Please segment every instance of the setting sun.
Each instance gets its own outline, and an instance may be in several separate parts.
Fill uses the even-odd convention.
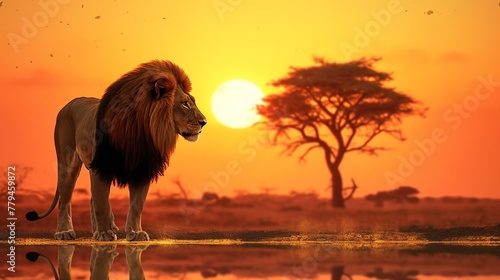
[[[256,111],[256,105],[261,102],[263,95],[260,89],[254,84],[245,80],[236,79],[234,80],[230,80],[220,85],[215,91],[212,98],[212,102],[211,106],[214,114],[217,120],[224,125],[231,128],[243,128],[248,127],[257,122],[260,118]]]

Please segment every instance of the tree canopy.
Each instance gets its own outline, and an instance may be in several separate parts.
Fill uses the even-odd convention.
[[[308,67],[291,67],[291,71],[285,77],[271,82],[272,86],[279,88],[283,91],[265,97],[263,104],[257,107],[257,111],[266,119],[259,124],[266,129],[275,132],[273,144],[284,145],[286,154],[293,155],[299,148],[304,147],[299,158],[302,161],[313,149],[321,149],[332,177],[334,207],[343,207],[341,175],[338,169],[346,153],[355,151],[375,155],[387,147],[371,145],[372,140],[378,135],[386,133],[400,140],[405,140],[400,127],[403,117],[414,115],[423,115],[426,110],[419,101],[386,85],[392,78],[391,74],[374,70],[373,65],[379,58],[364,58],[344,63],[330,62],[318,57],[314,58],[315,65]]]

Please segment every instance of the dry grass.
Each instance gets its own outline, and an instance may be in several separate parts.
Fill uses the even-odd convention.
[[[459,198],[423,199],[417,204],[404,204],[386,203],[383,208],[378,208],[372,203],[362,199],[355,199],[348,201],[346,209],[335,209],[330,206],[330,200],[321,199],[311,194],[296,194],[292,196],[284,196],[257,194],[240,196],[233,198],[222,198],[215,202],[207,203],[172,198],[151,200],[146,203],[142,226],[155,237],[164,238],[177,238],[181,236],[193,238],[219,232],[223,235],[233,232],[245,233],[259,232],[266,238],[266,233],[290,236],[297,234],[315,236],[330,234],[340,240],[396,240],[414,238],[407,236],[410,232],[429,239],[443,239],[457,237],[458,232],[475,235],[482,240],[495,240],[490,237],[499,237],[500,214],[500,200]],[[54,213],[42,221],[28,222],[19,216],[17,231],[19,236],[44,237],[50,236],[56,228],[56,214]],[[73,216],[75,228],[82,237],[90,236],[89,200],[78,200],[73,203]],[[123,229],[128,209],[128,199],[112,200],[116,224]],[[17,199],[17,213],[21,215],[32,209],[32,204],[20,195]],[[38,211],[44,210],[49,202],[45,202],[43,206],[36,206]],[[480,235],[487,228],[489,233]],[[2,228],[1,235],[7,234]]]

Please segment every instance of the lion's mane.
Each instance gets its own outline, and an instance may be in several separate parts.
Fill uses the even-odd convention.
[[[125,74],[107,88],[99,105],[96,118],[95,145],[95,154],[89,168],[95,169],[102,179],[122,187],[127,186],[138,186],[158,179],[163,173],[169,163],[169,158],[175,148],[177,138],[177,134],[175,130],[173,109],[175,93],[179,86],[186,92],[190,92],[191,86],[189,78],[181,68],[169,61],[154,60],[140,65],[135,69]]]

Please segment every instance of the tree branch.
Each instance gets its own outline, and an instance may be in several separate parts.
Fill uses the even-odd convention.
[[[383,125],[382,124],[378,124],[376,128],[372,130],[372,132],[370,136],[360,145],[356,147],[349,148],[348,147],[347,152],[354,151],[358,150],[359,152],[361,150],[369,144],[374,138],[376,136],[382,132],[385,131],[379,128]],[[350,139],[351,141],[354,135],[351,135],[351,139]]]
[[[351,178],[351,180],[353,184],[353,186],[346,188],[343,189],[346,190],[351,189],[351,190],[350,194],[345,197],[344,196],[344,200],[348,200],[352,198],[353,194],[354,194],[358,187],[353,178]]]
[[[321,102],[321,98],[318,99],[313,92],[312,93],[310,88],[305,89],[305,90],[307,93],[314,101],[319,108],[331,118],[334,119],[335,117],[335,113],[331,113],[323,104],[323,102]],[[338,111],[337,109],[336,111]]]
[[[299,158],[299,162],[305,162],[305,158],[309,153],[310,152],[315,149],[322,147],[318,144],[313,146],[312,146],[307,149]]]

